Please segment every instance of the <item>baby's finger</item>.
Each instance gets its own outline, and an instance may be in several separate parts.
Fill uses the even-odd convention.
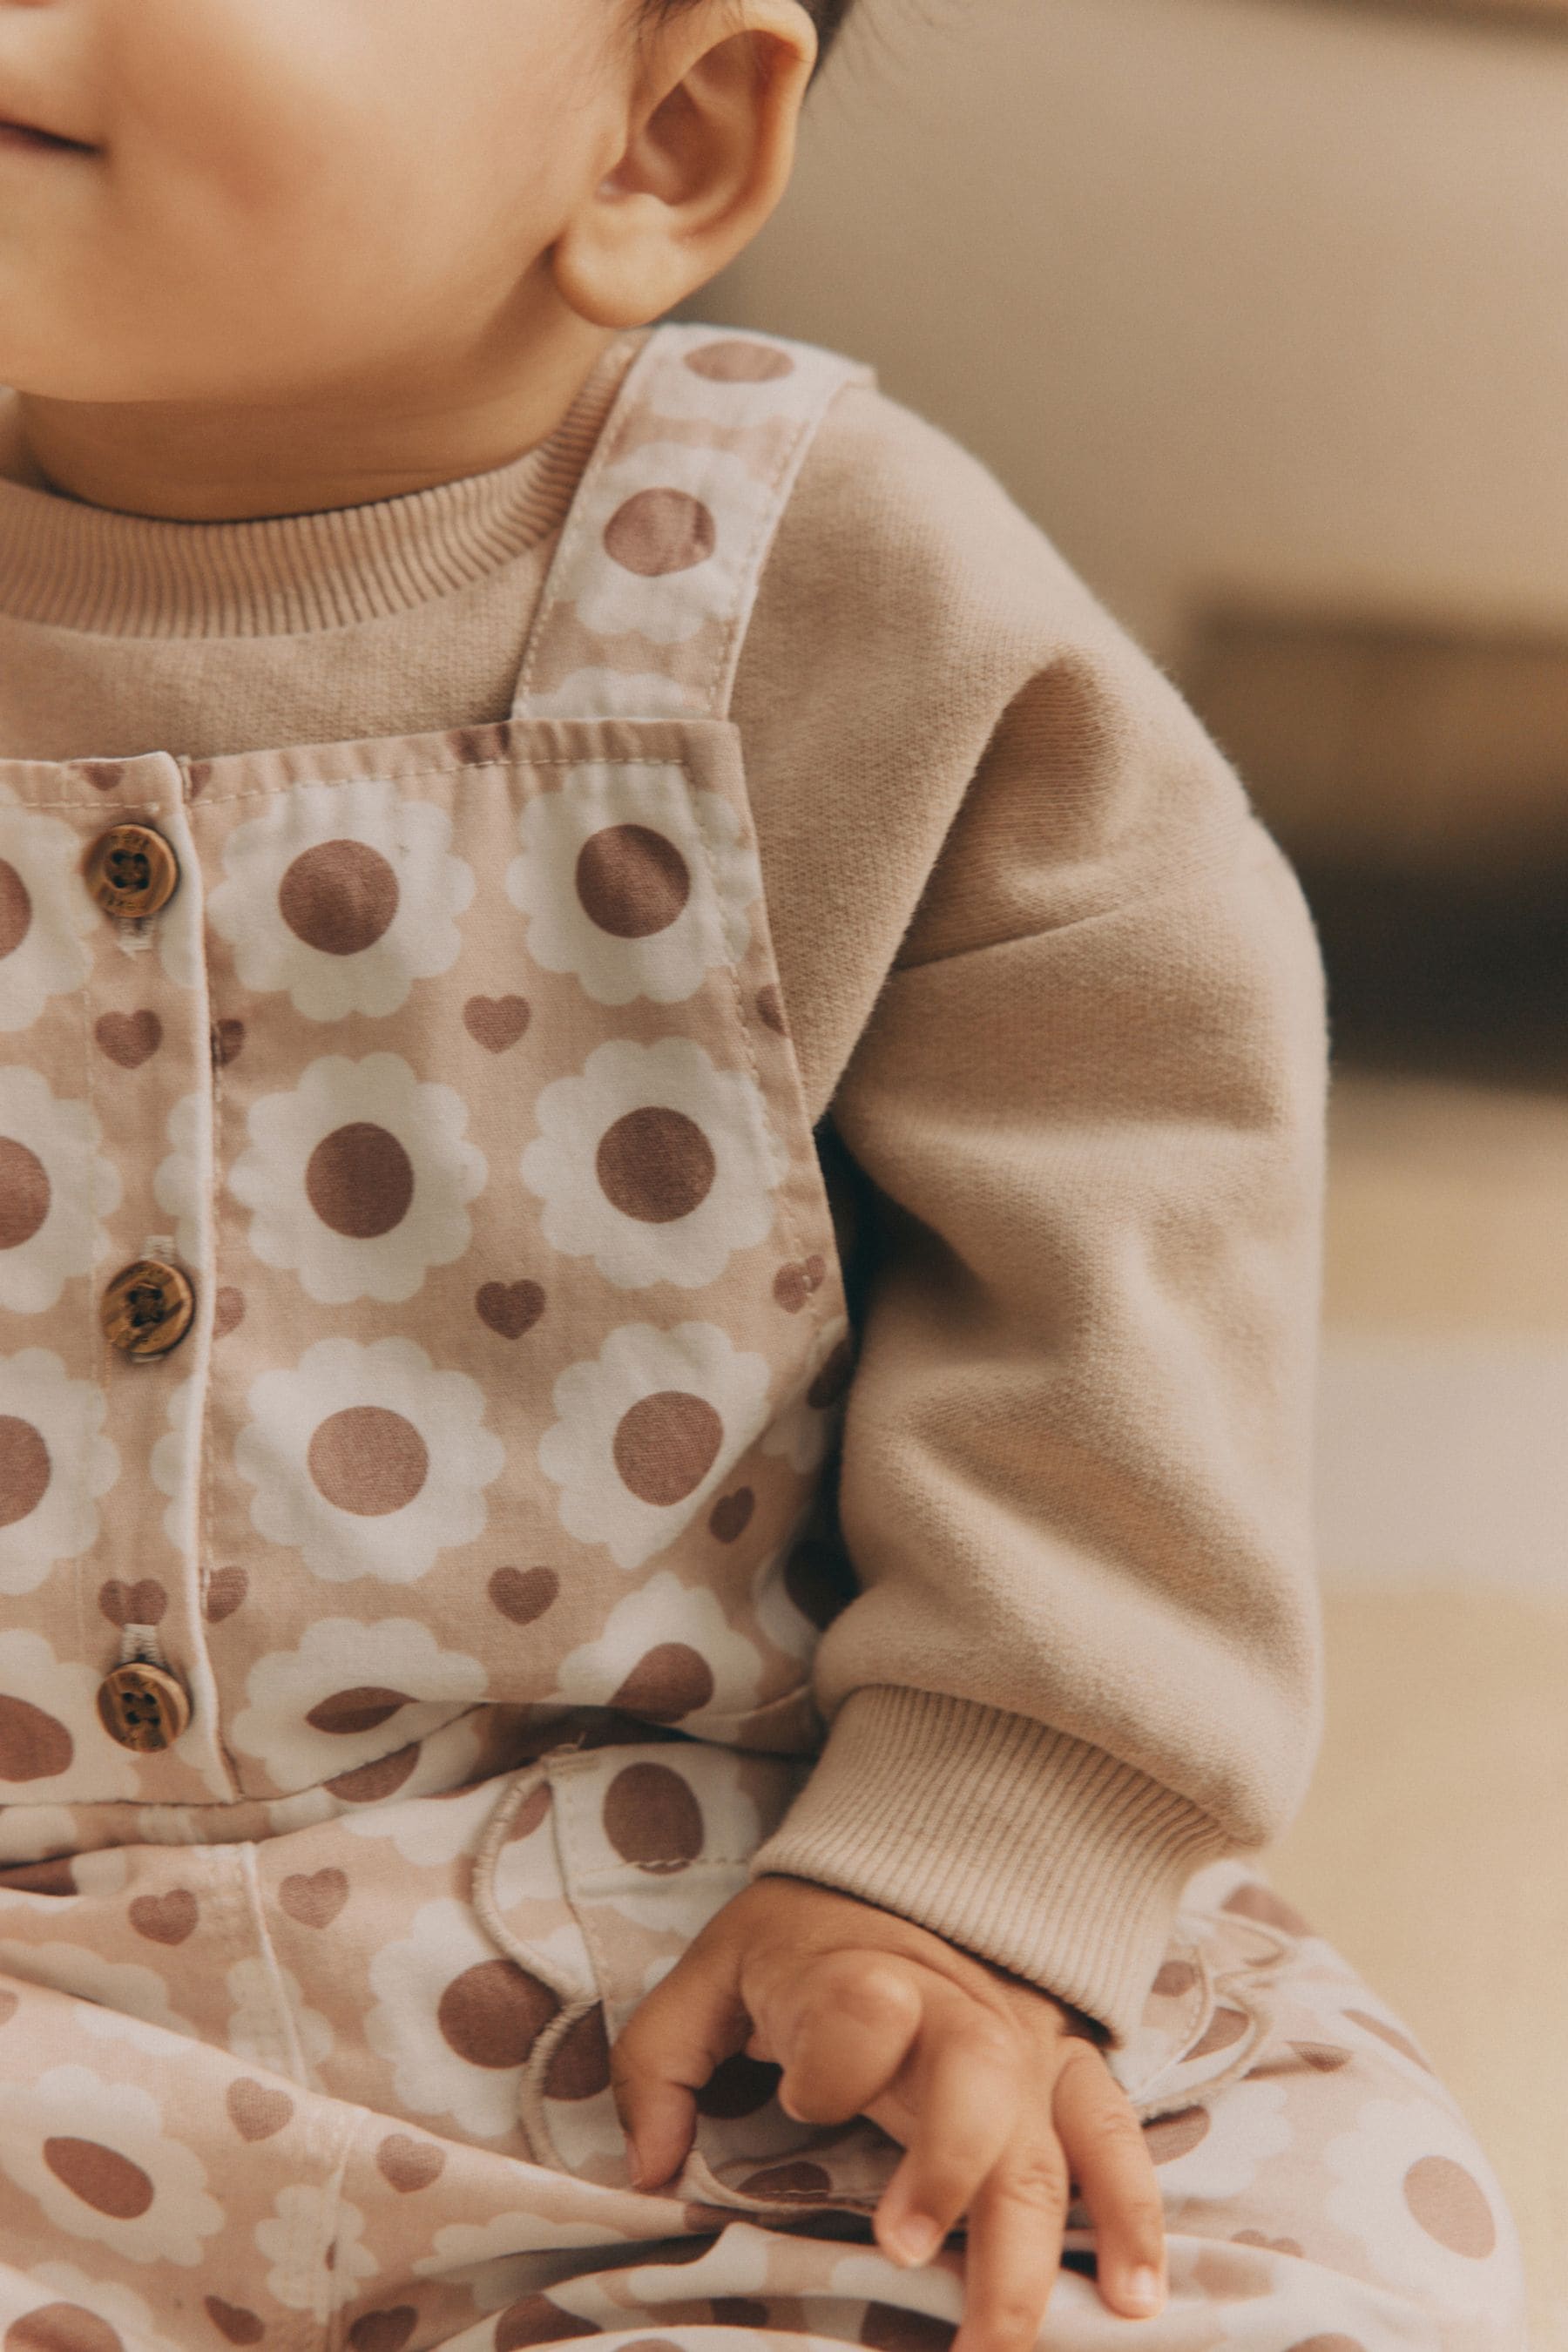
[[[879,2240],[895,2259],[922,2262],[960,2219],[1015,2136],[1023,2084],[1037,2089],[1035,2069],[1023,2065],[1017,2036],[967,1997],[939,1992],[927,1998],[918,2064],[914,2123],[901,2160],[873,2218]]]
[[[610,2048],[612,2093],[627,2144],[636,2183],[649,2188],[665,2181],[684,2161],[695,2134],[696,2092],[707,2083],[716,2065],[744,2044],[751,2023],[737,1996],[730,1951],[717,1939],[699,1937],[635,2011]]]
[[[1097,2283],[1102,2300],[1121,2315],[1142,2318],[1158,2313],[1164,2301],[1164,2217],[1161,2191],[1144,2136],[1130,2103],[1097,2053],[1083,2044],[1064,2053],[1052,2102],[1057,2129],[1094,2223],[1097,2252]]]
[[[1033,2107],[973,2201],[968,2222],[962,2324],[949,2352],[1033,2352],[1058,2270],[1070,2188],[1067,2158],[1054,2134],[1041,2126],[1038,2102]]]
[[[785,2027],[785,2069],[777,2090],[782,2105],[800,2120],[845,2122],[868,2107],[898,2072],[921,2025],[923,2006],[910,1967],[893,1956],[847,1952],[824,1955],[800,1971],[791,1990],[790,2012]]]

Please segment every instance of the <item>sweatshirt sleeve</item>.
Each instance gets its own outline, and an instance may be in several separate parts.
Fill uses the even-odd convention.
[[[1309,1502],[1320,1288],[1328,1027],[1320,945],[1300,883],[1230,766],[1162,671],[1105,615],[1039,666],[1001,712],[828,1108],[833,1141],[858,1169],[873,1235],[838,1460],[837,1520],[855,1592],[822,1633],[812,1671],[827,1739],[805,1788],[751,1865],[839,1887],[1000,1964],[1099,2020],[1118,2046],[1134,2032],[1187,1877],[1204,1861],[1272,1841],[1303,1797],[1321,1739],[1321,1642]]]

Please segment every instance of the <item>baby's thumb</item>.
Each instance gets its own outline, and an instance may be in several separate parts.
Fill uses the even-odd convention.
[[[683,2165],[695,2134],[696,2096],[721,2061],[742,2046],[752,2029],[736,1994],[732,1960],[716,1946],[693,1946],[642,2000],[612,2046],[610,2059],[612,2091],[626,2139],[633,2186],[649,2189],[665,2182]]]

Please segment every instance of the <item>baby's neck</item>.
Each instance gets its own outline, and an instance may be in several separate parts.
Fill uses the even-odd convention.
[[[284,405],[155,402],[97,404],[0,390],[0,478],[119,511],[179,520],[232,520],[329,510],[395,497],[505,466],[547,437],[561,422],[616,331],[575,320],[525,373],[513,368],[492,385],[468,379],[389,392],[380,403],[363,394]]]

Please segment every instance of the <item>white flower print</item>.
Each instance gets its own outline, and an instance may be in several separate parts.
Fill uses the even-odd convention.
[[[252,1419],[236,1440],[237,1467],[257,1490],[251,1504],[252,1523],[268,1540],[296,1549],[318,1576],[335,1582],[367,1576],[390,1583],[408,1583],[427,1573],[441,1551],[472,1541],[488,1522],[484,1492],[504,1466],[504,1446],[484,1424],[486,1392],[466,1373],[437,1370],[424,1349],[394,1336],[365,1346],[341,1337],[319,1341],[293,1367],[267,1372],[247,1391]]]
[[[285,2307],[307,2311],[319,2323],[324,2323],[339,2303],[353,2300],[360,2282],[379,2273],[380,2263],[363,2242],[366,2224],[360,2210],[340,2198],[332,2211],[331,2263],[327,2263],[328,2245],[322,2242],[322,2221],[330,2208],[318,2186],[294,2183],[276,2193],[273,2214],[257,2224],[253,2234],[259,2252],[275,2265],[265,2279],[268,2292]],[[318,2250],[318,2259],[310,2263],[309,2276],[302,2275],[301,2249]]]
[[[669,1035],[649,1047],[626,1040],[608,1040],[590,1053],[580,1075],[559,1077],[542,1087],[535,1107],[542,1132],[525,1147],[519,1164],[524,1181],[542,1199],[542,1225],[550,1246],[566,1255],[591,1255],[604,1278],[627,1289],[666,1279],[689,1289],[714,1281],[735,1252],[764,1239],[775,1221],[774,1190],[789,1165],[755,1083],[744,1073],[720,1071],[694,1038]]]
[[[481,2313],[499,2309],[516,2298],[519,2260],[539,2251],[603,2244],[603,2225],[550,2210],[558,2200],[552,2178],[541,2189],[531,2189],[529,2205],[517,2204],[483,2224],[452,2223],[437,2230],[430,2241],[431,2251],[411,2263],[413,2275],[438,2277],[445,2285],[460,2275]]]
[[[433,1801],[427,1798],[384,1800],[357,1812],[342,1817],[344,1832],[368,1838],[389,1838],[403,1858],[424,1868],[455,1862],[459,1855],[475,1848],[495,1806],[494,1789],[485,1780],[470,1791]]]
[[[635,631],[660,646],[687,643],[709,617],[730,609],[736,578],[746,563],[757,514],[767,493],[745,456],[706,443],[692,446],[671,440],[638,448],[629,458],[604,467],[595,487],[595,512],[605,517],[600,536],[605,560],[574,580],[578,619],[585,628],[605,638]]]
[[[56,1097],[45,1078],[32,1068],[15,1066],[0,1069],[0,1306],[19,1313],[39,1313],[56,1307],[67,1279],[89,1273],[106,1247],[100,1215],[119,1206],[121,1190],[118,1171],[100,1151],[100,1122],[86,1103]]]
[[[237,974],[254,992],[287,990],[299,1012],[315,1021],[331,1021],[353,1012],[380,1017],[401,1007],[414,982],[445,972],[456,962],[462,943],[456,918],[469,907],[476,886],[472,867],[449,853],[451,819],[434,803],[409,797],[390,779],[356,779],[339,783],[305,783],[275,797],[260,816],[237,825],[224,847],[225,877],[208,898],[208,919],[234,949]]]
[[[572,1703],[615,1706],[656,1722],[679,1722],[684,1730],[699,1730],[708,1717],[723,1717],[756,1704],[763,1665],[755,1646],[731,1626],[717,1595],[708,1586],[687,1587],[671,1570],[660,1570],[623,1598],[610,1612],[598,1636],[566,1654],[557,1672],[557,1694]]]
[[[1328,2141],[1321,2160],[1333,2183],[1325,2200],[1328,2216],[1374,2256],[1377,2277],[1394,2291],[1405,2290],[1419,2306],[1431,2297],[1445,2313],[1497,2321],[1509,2315],[1522,2320],[1520,2252],[1514,2223],[1497,2177],[1458,2114],[1435,2098],[1366,2097],[1351,2129]]]
[[[560,2005],[552,1991],[498,1952],[467,1903],[444,1895],[424,1905],[414,1914],[406,1938],[384,1945],[371,1963],[370,1979],[377,1999],[363,2019],[366,2041],[393,2067],[400,2105],[416,2115],[453,2116],[466,2134],[491,2140],[513,2137],[520,2130],[518,2095],[524,2064],[533,2040]]]
[[[446,1085],[420,1081],[405,1060],[384,1051],[355,1062],[335,1055],[309,1063],[295,1088],[261,1097],[249,1110],[250,1146],[229,1170],[228,1188],[251,1213],[250,1248],[265,1264],[295,1272],[310,1297],[337,1306],[368,1297],[388,1304],[406,1301],[420,1288],[428,1269],[461,1257],[472,1237],[468,1205],[483,1188],[489,1171],[483,1154],[465,1138],[468,1111],[464,1098]]]
[[[225,2220],[221,2207],[206,2191],[206,2168],[175,2131],[165,2132],[157,2103],[139,2085],[107,2083],[85,2066],[73,2063],[49,2068],[31,2081],[14,2081],[7,2086],[5,2130],[0,2137],[0,2168],[41,2207],[51,2228],[109,2248],[119,2259],[142,2263],[163,2261],[191,2268],[202,2263]],[[45,2160],[44,2145],[53,2140],[59,2150],[52,2165]]]
[[[111,2323],[127,2346],[155,2345],[158,2340],[157,2324],[152,2306],[125,2284],[88,2273],[67,2262],[51,2262],[34,2265],[31,2274],[40,2286],[54,2290],[59,2298]]]
[[[526,943],[534,961],[549,971],[574,973],[595,1002],[618,1006],[642,995],[662,1003],[684,1002],[699,989],[708,972],[739,961],[751,942],[751,907],[763,893],[756,845],[733,805],[719,793],[694,789],[679,765],[647,765],[631,772],[613,763],[585,763],[566,771],[560,788],[541,790],[525,803],[519,821],[523,851],[506,869],[507,894],[529,919]]]
[[[0,806],[0,1032],[15,1034],[34,1024],[50,998],[79,988],[89,965],[85,940],[100,918],[79,874],[82,845],[72,828],[57,818],[8,803]]]
[[[1157,2167],[1161,2189],[1167,2201],[1189,2199],[1221,2201],[1238,2196],[1251,2183],[1262,2167],[1290,2147],[1293,2136],[1285,2087],[1278,2082],[1240,2080],[1228,2084],[1211,2105],[1197,2101],[1146,2126],[1147,2144]]]
[[[162,1522],[172,1546],[184,1558],[195,1559],[197,1538],[202,1418],[205,1390],[205,1380],[195,1373],[170,1388],[165,1409],[168,1430],[157,1439],[151,1451],[149,1465],[154,1485],[170,1499]]]
[[[312,1622],[295,1650],[268,1653],[252,1666],[245,1683],[247,1704],[234,1718],[229,1738],[239,1751],[266,1759],[277,1779],[308,1777],[312,1786],[354,1765],[415,1740],[458,1708],[476,1704],[485,1694],[489,1676],[481,1662],[467,1653],[442,1650],[426,1624],[410,1618],[384,1618],[371,1624],[338,1616]]]
[[[47,1349],[30,1349],[0,1360],[0,1594],[16,1595],[37,1589],[58,1562],[77,1559],[96,1541],[100,1525],[97,1502],[116,1482],[121,1467],[117,1449],[102,1434],[106,1401],[97,1385],[70,1379],[61,1358]]]
[[[106,1737],[96,1706],[101,1669],[58,1656],[42,1634],[19,1627],[0,1631],[0,1778],[7,1802],[0,1807],[0,1820],[9,1811],[32,1813],[37,1806],[46,1822],[56,1815],[51,1798],[116,1800],[132,1796],[137,1785],[136,1758]],[[35,1848],[46,1841],[43,1826],[25,1832]],[[79,1761],[84,1753],[90,1762],[90,1778],[85,1786]]]
[[[756,1434],[764,1413],[771,1369],[765,1356],[736,1349],[723,1328],[692,1319],[664,1332],[647,1322],[618,1326],[608,1334],[597,1356],[566,1367],[554,1383],[551,1400],[559,1417],[539,1441],[538,1458],[547,1475],[562,1488],[556,1507],[563,1528],[581,1539],[605,1544],[622,1570],[636,1570],[680,1533]]]
[[[270,1953],[265,1958],[256,1954],[232,1965],[225,1981],[233,2005],[226,2029],[230,2053],[250,2063],[280,2071],[291,2071],[294,2061],[289,2041],[295,2041],[305,2062],[307,2081],[316,2087],[315,2070],[330,2057],[336,2040],[329,2019],[307,2004],[298,1978]],[[280,2025],[279,2010],[288,2021]]]
[[[29,1944],[0,1937],[0,1969],[7,1977],[49,1986],[116,2014],[128,2016],[169,2033],[195,2037],[199,2029],[172,2008],[166,1980],[155,1969],[130,1961],[113,1962],[81,1944],[61,1940]],[[62,1897],[37,1897],[37,1902],[51,1902],[58,1913]]]
[[[785,1456],[794,1470],[804,1474],[817,1468],[844,1417],[847,1398],[849,1365],[852,1349],[848,1319],[842,1316],[833,1318],[810,1335],[805,1373],[792,1402],[777,1413],[760,1443],[764,1454]]]
[[[160,1207],[175,1222],[175,1246],[185,1265],[198,1267],[204,1261],[212,1166],[210,1097],[192,1091],[179,1098],[171,1108],[165,1125],[171,1152],[159,1163],[154,1178],[154,1196]]]

